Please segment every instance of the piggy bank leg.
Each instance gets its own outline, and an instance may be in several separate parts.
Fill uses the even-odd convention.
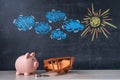
[[[17,70],[16,75],[20,75],[20,74]]]
[[[26,76],[30,75],[30,73],[24,73],[25,77]]]

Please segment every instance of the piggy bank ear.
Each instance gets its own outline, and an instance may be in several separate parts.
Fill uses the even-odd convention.
[[[34,57],[35,56],[35,52],[32,52],[30,55]]]
[[[28,51],[25,55],[25,58],[28,59],[29,58],[29,54]]]

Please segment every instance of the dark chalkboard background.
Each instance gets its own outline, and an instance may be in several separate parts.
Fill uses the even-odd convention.
[[[25,52],[30,52],[34,51],[36,52],[36,56],[40,63],[39,69],[43,69],[43,65],[42,61],[45,59],[53,57],[71,56],[75,56],[76,58],[75,62],[73,66],[73,69],[120,69],[120,6],[120,1],[118,0],[0,0],[0,70],[13,70],[15,69],[14,64],[17,57],[23,54],[25,54]],[[117,30],[109,27],[110,26],[107,27],[111,34],[107,40],[101,33],[98,40],[94,40],[94,42],[91,42],[91,38],[89,34],[84,38],[80,37],[81,32],[76,33],[68,33],[68,39],[59,41],[55,40],[51,40],[49,36],[51,34],[43,35],[38,35],[33,31],[35,30],[27,31],[28,32],[18,31],[17,29],[13,24],[13,19],[17,18],[20,14],[25,15],[32,15],[35,17],[36,21],[43,21],[48,22],[45,18],[45,13],[50,10],[53,9],[64,11],[67,15],[68,18],[77,19],[81,20],[87,12],[87,7],[91,8],[91,4],[93,1],[96,11],[100,8],[104,10],[109,8],[111,9],[110,14],[111,12],[110,17],[114,18],[113,19],[112,23],[118,27],[118,29]],[[56,26],[61,27],[60,23],[57,23],[52,26]]]

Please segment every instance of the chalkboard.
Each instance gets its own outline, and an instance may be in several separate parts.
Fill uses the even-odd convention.
[[[76,58],[73,67],[73,69],[120,69],[120,9],[119,5],[120,1],[118,0],[67,0],[0,0],[0,70],[14,70],[15,68],[14,63],[15,65],[15,60],[21,55],[25,54],[27,52],[32,52],[32,51],[36,52],[36,57],[39,61],[40,65],[38,69],[43,69],[43,60],[46,59],[53,57],[55,57],[74,56]],[[111,23],[115,25],[117,29],[107,26],[108,31],[111,33],[107,39],[101,32],[98,39],[94,39],[94,41],[91,41],[91,36],[92,35],[88,34],[84,37],[81,37],[82,30],[76,33],[72,33],[66,32],[67,34],[67,38],[63,40],[59,40],[51,39],[50,36],[50,31],[49,33],[44,35],[40,34],[40,35],[36,34],[34,30],[33,29],[29,31],[19,31],[15,25],[13,24],[13,20],[19,16],[19,15],[30,16],[32,16],[31,15],[35,17],[35,21],[39,22],[42,21],[47,22],[47,20],[45,17],[46,12],[50,11],[53,9],[62,11],[66,13],[68,19],[80,20],[81,21],[87,13],[87,8],[91,8],[92,2],[94,5],[95,11],[97,11],[100,9],[104,11],[107,9],[110,9],[110,13],[109,15],[112,19]],[[50,25],[56,27],[61,27],[62,22],[57,22],[53,24]]]

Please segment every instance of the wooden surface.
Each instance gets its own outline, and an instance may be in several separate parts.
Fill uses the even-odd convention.
[[[21,75],[22,76],[17,76],[15,75],[15,71],[0,71],[0,80],[76,80],[74,79],[79,80],[84,80],[82,79],[89,80],[87,79],[91,80],[95,79],[94,80],[96,79],[99,80],[97,79],[101,80],[108,79],[108,80],[110,79],[114,80],[117,79],[119,80],[120,78],[120,70],[75,70],[69,71],[69,73],[62,75],[56,75],[56,73],[46,73],[42,70],[43,71],[38,70],[40,71],[37,71],[37,73],[42,73],[42,75],[45,74],[50,75],[50,77],[39,77],[35,78],[34,75],[29,76],[25,76]]]

